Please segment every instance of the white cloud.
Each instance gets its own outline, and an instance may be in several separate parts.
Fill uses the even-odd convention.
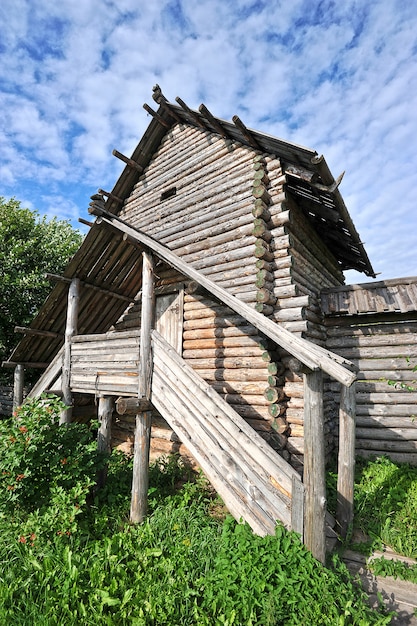
[[[229,119],[237,112],[246,124],[323,152],[335,176],[346,169],[341,191],[376,269],[386,277],[405,272],[417,274],[415,201],[413,197],[417,174],[414,146],[417,134],[416,108],[417,104],[417,5],[396,0],[347,0],[343,2],[300,0],[270,2],[266,0],[157,0],[145,3],[134,0],[59,0],[4,0],[0,5],[2,40],[0,47],[0,102],[1,194],[27,198],[41,211],[74,217],[88,205],[88,197],[99,186],[112,188],[122,165],[110,155],[113,146],[128,155],[135,147],[149,120],[141,105],[146,101],[156,108],[151,98],[151,87],[158,81],[169,100],[179,95],[194,109],[203,101],[215,115]]]

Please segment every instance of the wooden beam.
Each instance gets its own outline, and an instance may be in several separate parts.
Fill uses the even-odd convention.
[[[80,217],[79,216],[78,221],[81,223],[91,228],[93,225],[94,227],[94,222],[89,221],[84,219]]]
[[[15,367],[14,374],[14,379],[13,402],[13,411],[22,404],[24,395],[24,366],[20,364]]]
[[[127,157],[115,149],[113,149],[112,154],[116,157],[121,160],[127,165],[133,169],[137,170],[140,173],[142,173],[144,168],[139,164],[131,158]]]
[[[339,424],[339,442],[338,465],[337,496],[337,511],[336,518],[338,523],[341,536],[345,538],[353,521],[354,472],[355,470],[355,430],[356,408],[356,383],[354,383],[348,388],[342,385],[340,401]]]
[[[84,281],[80,281],[80,286],[88,288],[97,291],[106,295],[107,296],[116,298],[124,301],[130,304],[134,299],[119,293],[111,291]],[[69,284],[71,284],[72,279],[63,276],[47,273],[45,275],[47,279],[52,281],[59,282],[63,282]]]
[[[17,365],[21,365],[25,368],[42,369],[46,369],[49,365],[49,363],[45,362],[25,362],[7,361],[3,361],[1,365],[5,368],[12,368],[14,369]]]
[[[62,376],[62,381],[63,401],[67,407],[62,412],[60,418],[60,424],[70,424],[72,417],[72,397],[70,381],[71,371],[71,340],[73,336],[77,334],[78,314],[80,294],[80,282],[78,278],[73,278],[71,282],[68,294],[67,316],[65,336]]]
[[[135,415],[141,412],[145,411],[150,410],[151,406],[150,402],[146,399],[142,398],[128,397],[119,397],[116,402],[116,410],[119,415]]]
[[[27,335],[32,335],[48,337],[55,338],[62,338],[64,334],[55,332],[32,328],[27,327],[15,326],[14,331],[15,333],[19,333]]]
[[[259,151],[263,151],[261,147],[253,135],[240,119],[237,115],[233,115],[232,121],[252,148]]]
[[[171,128],[171,124],[170,124],[165,120],[162,118],[160,114],[153,110],[150,106],[145,103],[144,105],[143,103],[143,108],[155,119],[163,126],[168,129]]]
[[[206,131],[208,130],[206,125],[202,119],[196,112],[189,108],[187,104],[180,98],[176,96],[175,101],[179,104],[183,110],[187,112],[197,125]]]
[[[324,564],[325,558],[325,540],[326,536],[325,529],[326,503],[325,470],[323,397],[323,378],[321,370],[304,374],[304,440],[305,444],[304,461],[305,512],[304,535],[304,543],[316,559]]]
[[[123,204],[124,200],[111,192],[108,192],[102,189],[99,189],[98,192],[100,194],[107,197],[116,202],[120,204]]]
[[[229,138],[227,133],[223,127],[220,123],[212,114],[204,104],[201,104],[199,108],[199,112],[204,116],[213,127],[216,131],[219,134],[225,138]]]
[[[136,242],[136,245],[145,246],[157,254],[157,256],[184,275],[200,284],[217,299],[243,317],[250,323],[284,349],[298,359],[311,370],[322,369],[331,376],[343,384],[350,385],[356,379],[355,366],[349,361],[317,345],[296,336],[271,320],[260,314],[253,308],[237,298],[195,269],[162,244],[140,231],[130,226],[119,217],[104,210],[94,209],[94,215],[100,215],[104,224],[126,234],[131,242]]]

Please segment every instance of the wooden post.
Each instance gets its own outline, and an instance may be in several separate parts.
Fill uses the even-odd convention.
[[[356,408],[356,382],[349,387],[342,385],[340,402],[339,423],[339,442],[338,465],[337,498],[337,512],[336,516],[339,527],[339,531],[342,537],[346,537],[349,528],[353,521],[353,506],[354,484],[355,458],[355,430]]]
[[[70,383],[71,365],[71,337],[77,333],[80,286],[80,282],[78,278],[73,278],[69,287],[66,325],[64,349],[62,375],[62,382],[63,400],[67,407],[61,414],[60,419],[60,424],[67,424],[71,422],[72,414],[72,396]]]
[[[141,523],[145,518],[147,511],[147,497],[149,481],[149,454],[151,426],[151,411],[145,411],[136,415],[133,468],[132,491],[131,498],[130,519],[131,523]]]
[[[23,400],[24,388],[24,366],[21,364],[17,364],[14,370],[14,380],[13,403],[13,411],[22,404]]]
[[[100,397],[98,407],[98,419],[100,423],[97,436],[97,443],[98,451],[106,453],[109,453],[111,449],[111,425],[114,406],[114,398],[110,395],[105,397]]]
[[[141,329],[140,337],[139,378],[138,399],[150,400],[151,393],[152,361],[151,342],[151,331],[154,322],[155,308],[154,275],[154,265],[153,256],[147,252],[143,252],[142,285]],[[147,497],[149,478],[149,456],[151,425],[150,403],[146,410],[139,412],[136,417],[132,488],[130,518],[131,523],[139,523],[143,521],[147,511]]]
[[[325,526],[326,504],[325,471],[324,436],[323,395],[323,377],[321,369],[304,374],[304,432],[305,444],[304,467],[305,503],[305,517],[304,540],[306,546],[316,559],[324,563],[325,559]]]
[[[99,452],[110,453],[111,449],[111,430],[112,418],[114,407],[114,398],[110,396],[105,397],[100,397],[98,407],[98,419],[100,423],[97,436],[97,447]],[[100,488],[105,485],[107,474],[107,466],[98,472],[97,479],[97,487]]]

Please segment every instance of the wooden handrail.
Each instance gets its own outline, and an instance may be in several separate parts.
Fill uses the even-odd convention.
[[[96,223],[106,225],[124,233],[133,244],[140,245],[150,249],[160,258],[189,278],[197,282],[217,299],[240,315],[259,330],[304,364],[309,369],[313,371],[321,369],[336,380],[347,386],[351,385],[356,379],[355,366],[349,361],[319,346],[297,336],[256,311],[250,306],[231,294],[184,261],[165,246],[141,231],[133,227],[117,216],[97,207],[90,207],[89,212],[97,216]]]

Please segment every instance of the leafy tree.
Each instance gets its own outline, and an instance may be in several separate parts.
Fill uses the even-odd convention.
[[[14,198],[7,200],[0,196],[0,359],[6,361],[17,341],[13,326],[18,325],[23,326],[28,325],[50,291],[50,284],[45,278],[45,272],[58,273],[62,272],[68,261],[81,244],[82,236],[80,232],[74,229],[68,221],[54,218],[48,221],[47,216],[41,217],[38,212],[21,207],[21,203]],[[11,372],[3,370],[0,374],[0,381],[9,382]]]

